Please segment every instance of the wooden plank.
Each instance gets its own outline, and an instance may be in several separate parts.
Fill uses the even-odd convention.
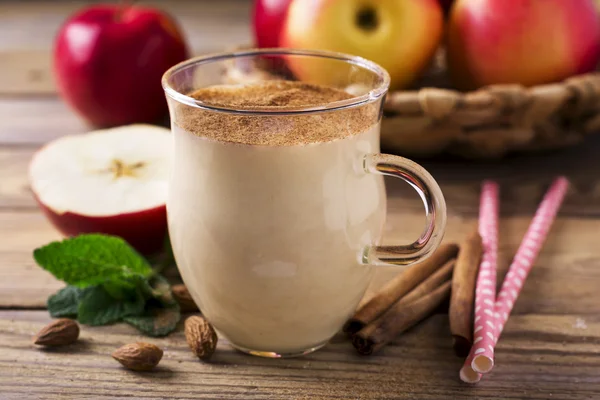
[[[64,285],[58,281],[54,277],[37,266],[32,257],[33,249],[61,237],[39,212],[14,212],[4,213],[0,212],[0,237],[2,237],[0,255],[0,308],[36,308],[45,307],[46,298]]]
[[[6,238],[0,245],[0,307],[44,307],[46,297],[62,285],[33,264],[31,256],[32,249],[60,237],[38,211],[29,189],[27,178],[27,166],[35,148],[0,147],[0,211],[0,236]],[[596,213],[599,205],[595,191],[582,191],[576,187],[568,198],[552,237],[530,279],[535,283],[529,283],[517,311],[552,312],[554,307],[567,312],[571,310],[584,311],[597,299],[593,288],[597,281],[600,253],[595,250],[597,220],[581,220],[567,216],[585,213]],[[516,217],[503,219],[501,248],[507,257],[513,254],[529,222],[530,214],[511,213],[510,210],[533,211],[544,190],[544,183],[527,181],[514,185],[506,184],[503,188],[504,197],[503,210],[508,209],[507,215],[521,215]],[[477,216],[477,202],[479,183],[463,173],[461,182],[449,172],[443,179],[442,184],[449,207],[448,240],[459,240]],[[394,186],[389,203],[389,216],[385,241],[389,243],[406,242],[418,235],[422,220],[420,214],[422,207],[414,194],[409,189]],[[377,276],[376,282],[380,285],[397,271],[391,269]],[[563,302],[571,292],[578,301]],[[588,176],[584,169],[579,177],[584,184]],[[543,293],[555,293],[545,297]]]
[[[584,147],[567,151],[563,154],[534,155],[510,159],[485,165],[445,160],[419,160],[440,183],[449,208],[453,213],[472,216],[477,215],[481,180],[486,179],[497,179],[502,185],[502,214],[507,215],[518,215],[531,216],[552,179],[559,174],[566,174],[573,184],[561,210],[562,215],[600,217],[600,177],[589,172],[600,170],[600,137],[593,139]],[[38,142],[44,142],[68,134],[77,134],[89,129],[62,105],[49,99],[36,101],[21,101],[4,104],[0,98],[0,208],[34,208],[35,204],[30,194],[27,173],[29,161],[39,146]],[[422,212],[422,201],[409,186],[397,180],[387,179],[389,195],[395,199],[390,204],[390,210]]]
[[[211,363],[199,362],[189,351],[181,330],[164,339],[141,338],[133,329],[123,325],[107,327],[82,327],[81,340],[70,347],[52,350],[40,350],[31,345],[31,338],[49,319],[45,312],[0,312],[0,384],[3,399],[42,398],[134,398],[237,399],[397,399],[482,398],[505,399],[587,399],[600,397],[600,320],[596,314],[580,319],[567,315],[533,315],[511,316],[496,352],[496,368],[476,386],[466,386],[457,379],[462,360],[453,355],[446,315],[433,316],[400,337],[375,356],[359,357],[346,339],[340,336],[322,350],[307,356],[293,359],[265,359],[244,355],[231,349],[222,338]],[[159,366],[154,372],[136,373],[125,370],[109,356],[120,345],[141,340],[157,344],[166,351]]]
[[[2,78],[0,78],[0,93],[4,95],[21,94],[29,94],[33,93],[43,95],[56,95],[56,88],[52,71],[50,52],[46,50],[12,50],[10,51],[0,51],[0,73],[2,73]]]
[[[0,144],[7,145],[24,145],[37,146],[67,134],[76,134],[88,131],[92,129],[73,112],[56,96],[31,99],[26,97],[12,98],[0,98]]]
[[[30,190],[28,176],[28,166],[35,149],[27,148],[11,148],[7,146],[0,146],[0,209],[7,208],[12,210],[27,209],[36,209],[37,206]]]
[[[0,42],[0,94],[43,94],[56,92],[51,66],[51,52],[58,29],[68,16],[93,2],[85,1],[54,2],[40,1],[0,1],[0,31],[2,35]],[[168,2],[160,1],[145,1],[144,6],[158,7],[173,15],[179,23],[189,44],[192,55],[207,53],[250,42],[250,1],[222,0],[216,2],[208,0],[196,0],[192,2],[183,0],[172,0]]]
[[[559,217],[515,307],[515,313],[537,313],[541,314],[564,313],[591,313],[600,302],[600,293],[597,289],[600,285],[600,250],[597,245],[598,221],[563,217]],[[33,248],[61,238],[40,213],[25,211],[15,212],[5,211],[0,213],[0,264],[0,308],[44,308],[47,297],[63,285],[34,264],[31,254]],[[406,243],[414,239],[419,233],[423,218],[416,213],[396,211],[389,215],[383,241],[388,244]],[[506,271],[509,259],[514,253],[529,223],[529,217],[512,217],[501,220],[501,274]],[[460,240],[472,228],[475,218],[450,214],[445,240]],[[377,289],[400,270],[393,267],[379,267],[372,288]]]
[[[495,179],[501,184],[501,214],[506,215],[532,215],[551,181],[558,175],[565,175],[572,183],[569,193],[561,210],[562,215],[600,217],[600,176],[593,171],[600,171],[600,135],[587,137],[586,142],[576,147],[548,153],[514,155],[501,160],[479,161],[466,161],[462,159],[432,159],[416,160],[429,170],[442,187],[449,206],[456,212],[472,215],[478,212],[480,186],[483,179]]]

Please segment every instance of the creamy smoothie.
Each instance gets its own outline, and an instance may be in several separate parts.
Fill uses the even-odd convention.
[[[370,281],[373,269],[360,263],[361,250],[366,246],[379,243],[384,222],[386,196],[382,176],[364,173],[361,162],[365,153],[379,153],[379,104],[372,103],[358,108],[304,115],[243,115],[204,110],[184,105],[173,105],[175,158],[167,207],[171,239],[178,266],[186,285],[205,316],[233,345],[245,351],[290,354],[302,353],[325,344],[340,328],[356,308]],[[215,86],[193,92],[189,95],[210,104],[240,109],[319,106],[350,98],[350,94],[338,89],[286,81],[236,86]]]

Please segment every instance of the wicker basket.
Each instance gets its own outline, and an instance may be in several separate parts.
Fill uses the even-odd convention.
[[[600,131],[600,72],[576,76],[559,83],[542,85],[526,88],[519,85],[498,85],[488,86],[472,92],[461,92],[452,89],[446,74],[444,51],[440,50],[430,68],[412,88],[402,91],[393,91],[388,94],[384,107],[384,118],[382,124],[382,146],[386,151],[408,156],[427,157],[445,153],[469,158],[486,159],[500,158],[509,153],[542,151],[570,146],[581,142],[587,135]],[[232,63],[225,72],[228,82],[242,82],[269,76],[265,71],[242,69]]]

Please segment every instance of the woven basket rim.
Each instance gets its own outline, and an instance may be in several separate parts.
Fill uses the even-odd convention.
[[[600,70],[569,77],[561,81],[528,86],[512,83],[487,85],[471,90],[460,90],[449,84],[447,71],[442,50],[438,52],[437,59],[411,88],[389,90],[383,105],[382,144],[402,155],[415,156],[430,156],[446,152],[469,158],[498,158],[512,152],[535,152],[571,146],[581,142],[589,134],[600,132]],[[251,72],[234,68],[225,71],[234,82],[253,78],[268,79],[270,74],[259,66]]]

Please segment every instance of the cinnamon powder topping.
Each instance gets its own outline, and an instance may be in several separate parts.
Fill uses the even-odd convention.
[[[326,142],[346,137],[364,132],[378,122],[380,103],[376,102],[362,106],[343,110],[318,112],[299,115],[244,115],[200,109],[182,104],[178,105],[175,111],[175,123],[185,130],[198,136],[216,140],[246,144],[272,146],[286,146]],[[220,85],[199,89],[188,95],[209,105],[238,109],[266,110],[275,111],[289,108],[322,106],[333,102],[350,99],[352,95],[341,89],[295,81],[267,81],[242,85]]]

